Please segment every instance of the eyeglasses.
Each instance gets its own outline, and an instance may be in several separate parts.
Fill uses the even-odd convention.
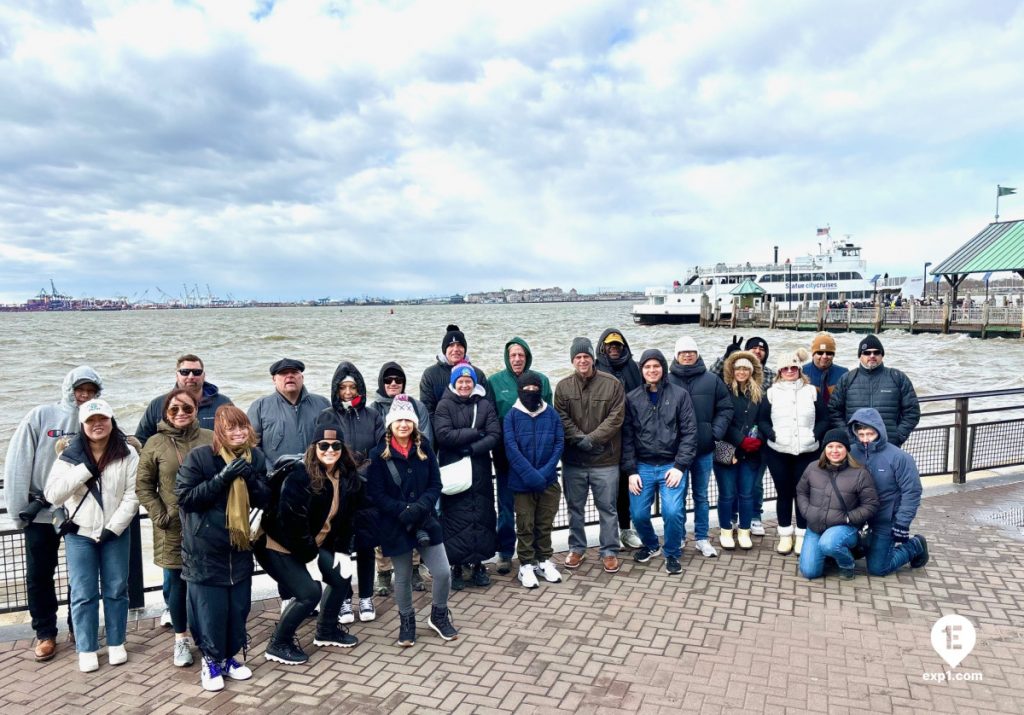
[[[873,349],[869,349],[867,350],[863,350],[861,354],[869,356],[879,356],[883,354],[881,350]]]
[[[342,442],[338,441],[329,442],[327,441],[321,441],[317,443],[317,447],[320,451],[324,452],[331,451],[340,452],[342,448]]]
[[[824,351],[817,351],[813,353],[816,356],[821,356],[825,355],[830,356],[834,356],[835,354],[834,352]]]
[[[184,376],[189,376],[189,375],[197,377],[203,374],[204,370],[202,368],[196,369],[185,368],[181,368],[177,370],[179,375]]]
[[[402,384],[405,382],[402,378],[395,376],[388,376],[383,379],[383,383],[386,385],[397,384]]]
[[[172,416],[176,416],[181,412],[187,415],[191,415],[195,412],[195,408],[193,406],[186,404],[180,405],[172,405],[168,407],[168,413]]]

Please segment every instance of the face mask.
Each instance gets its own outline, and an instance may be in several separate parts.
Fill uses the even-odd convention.
[[[534,412],[541,406],[542,398],[540,391],[535,391],[519,390],[518,392],[519,400],[528,411]]]

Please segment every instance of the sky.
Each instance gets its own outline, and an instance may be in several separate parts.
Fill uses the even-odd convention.
[[[909,2],[788,0],[648,3],[632,1],[403,2],[230,0],[170,1],[0,0],[0,303],[22,302],[50,283],[69,295],[161,300],[195,284],[223,298],[283,300],[369,296],[410,297],[509,288],[641,289],[683,278],[687,267],[723,261],[770,261],[776,244],[782,260],[816,250],[820,226],[863,246],[870,272],[920,276],[925,260],[937,264],[994,219],[996,185],[1021,188],[1000,202],[1002,220],[1024,217],[1024,5],[1002,0]]]

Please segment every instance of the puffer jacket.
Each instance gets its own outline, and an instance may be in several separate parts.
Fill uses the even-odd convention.
[[[694,365],[684,366],[673,359],[669,372],[668,381],[672,384],[685,388],[690,394],[697,421],[698,434],[697,443],[697,456],[713,452],[715,440],[722,440],[732,419],[733,409],[731,393],[719,377],[707,371],[703,358],[699,357]]]
[[[215,477],[226,465],[225,460],[210,447],[200,446],[190,452],[177,475],[175,492],[177,497],[182,521],[182,576],[187,582],[211,586],[232,586],[251,577],[253,572],[253,553],[249,550],[238,550],[231,545],[226,525],[226,510],[230,484],[221,484]],[[266,463],[264,455],[258,448],[253,448],[249,468],[244,475],[251,508],[266,508],[269,501],[269,486],[266,479]]]
[[[441,497],[441,480],[437,459],[429,445],[423,444],[422,449],[427,459],[420,460],[413,446],[407,458],[394,448],[390,449],[391,459],[399,475],[399,482],[395,481],[383,456],[384,444],[372,450],[367,486],[372,501],[379,506],[381,517],[379,528],[383,555],[391,557],[408,553],[418,546],[414,533],[419,527],[427,532],[431,545],[443,544],[443,531],[434,514],[435,505]],[[420,521],[405,527],[398,516],[412,504],[417,504],[424,515]]]
[[[545,402],[541,402],[541,410],[532,414],[517,400],[512,409],[505,417],[503,434],[505,442],[505,452],[509,461],[508,481],[509,489],[515,493],[533,493],[542,492],[558,479],[557,466],[564,448],[564,429],[555,410]]]
[[[871,519],[879,509],[879,499],[871,476],[865,469],[848,465],[820,467],[816,461],[807,467],[796,487],[797,507],[807,520],[807,527],[819,535],[831,526],[846,525],[860,527]],[[839,498],[836,494],[837,488],[849,512],[845,512]],[[834,480],[836,489],[830,483]]]
[[[195,447],[212,445],[213,432],[199,427],[198,420],[183,430],[170,425],[165,419],[157,426],[157,433],[148,440],[140,455],[136,483],[136,492],[140,502],[146,508],[153,526],[152,532],[154,563],[162,568],[177,569],[182,568],[181,549],[181,522],[175,490],[176,475],[188,454]]]
[[[375,400],[370,406],[379,413],[385,422],[394,398],[387,395],[384,385],[384,373],[390,370],[400,372],[407,388],[407,380],[405,371],[397,362],[391,361],[383,364],[378,374],[378,385]],[[422,402],[407,394],[416,412],[418,419],[418,429],[423,439],[433,446],[433,431],[430,414]]]
[[[219,388],[214,384],[208,381],[204,383],[198,410],[198,421],[200,426],[209,430],[213,429],[216,411],[220,406],[233,404],[230,398],[219,392]],[[151,400],[136,429],[135,436],[140,442],[144,446],[150,437],[156,434],[158,425],[163,419],[163,404],[166,397],[166,393]]]
[[[638,463],[653,464],[673,463],[675,468],[685,472],[691,465],[696,456],[697,434],[696,418],[689,393],[684,389],[668,382],[665,377],[668,373],[667,361],[659,350],[647,350],[641,355],[640,365],[654,358],[662,365],[663,377],[656,386],[658,395],[657,404],[652,404],[647,385],[642,385],[626,394],[626,413],[622,430],[622,447],[621,470],[624,475],[638,474]]]
[[[54,505],[63,505],[78,526],[77,535],[98,540],[105,528],[118,535],[123,533],[138,510],[138,500],[135,489],[138,454],[132,446],[128,446],[128,456],[107,466],[100,475],[99,482],[102,504],[98,503],[85,484],[93,477],[88,465],[86,438],[80,433],[70,440],[54,464],[44,490],[45,498]]]
[[[301,460],[296,460],[281,483],[280,492],[273,514],[265,514],[262,524],[268,536],[285,548],[299,561],[307,563],[318,557],[320,547],[315,540],[327,522],[334,496],[335,489],[331,479],[325,479],[320,492],[314,492],[307,469]],[[342,475],[339,481],[339,504],[322,547],[328,551],[347,553],[351,542],[357,498],[363,487],[361,480],[354,474]]]
[[[441,496],[441,513],[445,547],[451,564],[469,564],[491,559],[496,551],[496,521],[494,487],[490,451],[497,445],[500,438],[500,429],[495,410],[491,402],[478,392],[463,398],[450,389],[441,400],[434,415],[434,432],[439,451],[439,462],[442,466],[459,461],[462,450],[469,450],[472,466],[472,486],[461,494]]]
[[[625,394],[645,384],[639,366],[643,360],[638,363],[633,360],[631,351],[628,343],[623,335],[623,348],[618,359],[613,361],[606,351],[605,340],[609,334],[614,333],[623,334],[618,328],[608,328],[602,332],[598,340],[595,365],[598,370],[610,374],[622,383]]]
[[[911,455],[888,442],[886,427],[877,410],[869,407],[854,412],[847,426],[851,442],[850,452],[872,476],[879,501],[879,509],[870,522],[872,529],[888,530],[893,524],[909,527],[919,508],[922,492],[921,480],[915,461]],[[878,433],[878,439],[866,446],[861,444],[851,428],[857,422],[872,426]]]
[[[820,441],[828,427],[828,414],[825,408],[823,399],[815,387],[802,379],[791,381],[784,381],[780,379],[767,392],[766,396],[770,405],[769,426],[765,432],[769,447],[777,452],[792,455],[804,454],[817,451]]]
[[[832,426],[844,428],[856,411],[862,408],[874,408],[880,414],[890,436],[890,444],[898,447],[904,443],[920,420],[920,407],[916,392],[910,379],[901,371],[881,365],[871,371],[861,366],[846,373],[840,380],[832,394],[828,405]]]
[[[558,382],[555,389],[554,403],[563,425],[566,443],[563,458],[563,464],[587,467],[618,466],[621,459],[621,431],[625,416],[625,395],[623,386],[616,378],[595,369],[591,377],[584,379],[576,372]],[[582,450],[578,447],[583,437],[590,437],[594,448],[588,452]]]
[[[450,377],[453,366],[448,363],[447,358],[440,353],[436,358],[436,362],[426,369],[422,374],[419,388],[420,392],[420,400],[427,409],[431,416],[433,416],[440,401],[448,389],[450,382]],[[485,392],[489,393],[487,377],[483,370],[471,362],[477,375],[477,383]],[[468,352],[463,361],[470,362]]]
[[[752,353],[741,351],[735,351],[723,360],[723,377],[733,403],[734,411],[725,435],[723,439],[736,447],[735,456],[738,461],[748,461],[753,464],[761,462],[762,448],[747,450],[742,449],[741,445],[746,437],[753,435],[755,426],[758,428],[758,437],[763,443],[765,431],[770,423],[770,414],[771,406],[763,393],[758,401],[754,402],[746,392],[735,393],[730,386],[734,380],[734,363],[741,358],[747,358],[753,366],[750,381],[754,384],[763,384],[763,369],[760,363]]]

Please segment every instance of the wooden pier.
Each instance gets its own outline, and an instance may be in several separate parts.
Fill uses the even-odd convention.
[[[735,301],[731,315],[722,316],[720,305],[713,309],[705,298],[700,321],[702,327],[791,329],[791,330],[868,333],[877,333],[887,329],[906,330],[912,334],[923,333],[962,334],[983,338],[997,337],[1012,338],[1024,338],[1024,310],[1019,307],[1000,307],[985,305],[967,308],[953,308],[948,304],[932,307],[913,304],[905,307],[893,308],[877,305],[871,308],[829,308],[827,302],[794,304],[792,309],[785,309],[785,303],[774,302],[765,309],[739,307]]]

